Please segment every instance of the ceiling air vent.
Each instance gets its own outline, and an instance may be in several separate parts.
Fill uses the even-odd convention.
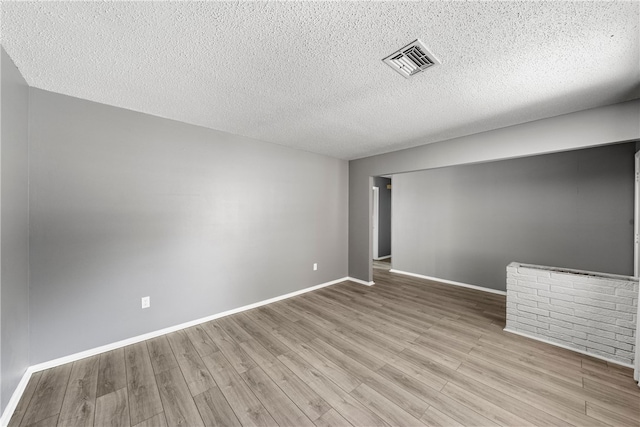
[[[419,39],[413,42],[383,59],[384,62],[406,78],[408,78],[428,68],[440,63]]]

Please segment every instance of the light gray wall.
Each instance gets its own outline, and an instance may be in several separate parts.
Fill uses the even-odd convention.
[[[374,186],[379,187],[379,215],[378,238],[378,256],[383,257],[391,255],[391,190],[387,188],[387,185],[391,184],[391,179],[382,177],[374,177]]]
[[[627,102],[550,118],[408,149],[349,162],[349,276],[367,281],[372,280],[371,261],[370,193],[371,176],[376,176],[456,165],[514,158],[571,150],[640,139],[640,99]]]
[[[28,86],[11,59],[2,48],[1,53],[1,110],[0,177],[1,189],[0,212],[1,259],[0,296],[1,311],[0,322],[0,383],[0,414],[4,411],[21,378],[29,364],[29,320],[28,316],[29,282],[28,175]]]
[[[196,319],[347,276],[348,162],[31,88],[30,96],[31,316],[31,363],[38,363]],[[139,298],[150,295],[152,308],[141,310]],[[318,271],[312,271],[312,263],[318,263]]]
[[[393,239],[394,269],[506,291],[505,267],[513,261],[626,275],[633,275],[634,160],[635,142],[596,148],[472,165],[465,165],[394,175],[393,222]]]

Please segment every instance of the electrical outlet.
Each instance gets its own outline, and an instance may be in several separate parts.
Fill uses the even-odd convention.
[[[150,306],[150,297],[148,296],[141,298],[141,305],[142,309],[149,308]]]
[[[316,271],[318,270],[318,265],[319,264],[315,263],[313,265],[313,270]]]

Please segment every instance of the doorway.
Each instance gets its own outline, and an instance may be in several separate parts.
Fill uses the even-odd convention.
[[[372,191],[372,250],[373,264],[374,268],[381,268],[387,270],[391,269],[391,177],[374,177]]]

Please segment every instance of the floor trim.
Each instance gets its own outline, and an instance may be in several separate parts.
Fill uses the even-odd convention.
[[[347,280],[363,285],[368,286],[372,286],[376,283],[372,281],[367,282],[360,279],[357,279],[352,277],[348,277]]]
[[[105,352],[113,350],[193,326],[223,317],[241,312],[286,299],[312,291],[325,287],[337,284],[348,280],[363,284],[368,284],[366,282],[348,277],[338,279],[313,286],[265,300],[205,317],[166,328],[105,345],[38,364],[28,367],[7,405],[0,419],[0,427],[6,427],[20,400],[33,373],[76,361]]]
[[[536,336],[528,334],[524,332],[516,331],[505,327],[503,330],[507,332],[525,337],[531,339],[562,348],[569,350],[591,357],[598,359],[621,366],[631,368],[635,367],[631,364],[628,364],[610,359],[602,356],[577,349]]]
[[[502,291],[479,286],[465,283],[452,281],[450,280],[433,277],[399,270],[393,269],[389,269],[390,272],[429,280],[451,285],[463,287],[481,291],[491,293],[502,295],[506,295],[506,291]]]
[[[378,260],[376,261],[388,259],[392,257],[392,255],[386,255],[388,256],[377,257],[379,258],[374,258],[374,260]]]

